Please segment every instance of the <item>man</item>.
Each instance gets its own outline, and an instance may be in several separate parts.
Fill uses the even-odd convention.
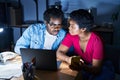
[[[20,48],[28,48],[43,49],[49,49],[56,50],[58,47],[60,43],[63,39],[66,33],[62,28],[62,22],[64,18],[64,14],[63,14],[62,10],[55,8],[49,8],[51,9],[47,9],[44,13],[44,17],[43,15],[44,20],[44,24],[39,24],[41,23],[31,25],[25,30],[23,34],[18,40],[15,46],[15,49],[14,49],[16,53],[20,54]]]

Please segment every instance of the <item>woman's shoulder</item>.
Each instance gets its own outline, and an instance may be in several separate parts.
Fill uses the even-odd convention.
[[[71,35],[69,32],[68,34],[67,32],[66,37],[73,40],[78,38],[78,36],[76,35]]]
[[[95,38],[100,38],[101,37],[99,33],[93,32],[92,31],[91,36]]]
[[[103,38],[102,37],[99,33],[93,32],[91,33],[92,39],[94,39],[95,40],[104,42]]]

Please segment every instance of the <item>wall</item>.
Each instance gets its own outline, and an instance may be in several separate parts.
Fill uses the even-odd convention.
[[[34,1],[35,0],[21,0],[21,4],[23,5],[24,11],[23,10],[24,14],[24,21],[31,20],[36,20],[36,5]],[[44,10],[45,12],[46,6],[46,0],[38,0],[38,10],[39,16],[39,20],[43,20],[43,15],[42,17]]]
[[[21,0],[21,4],[23,8],[23,23],[34,23],[32,22],[36,21],[37,17],[36,19],[36,5],[34,1],[35,0]],[[38,11],[39,15],[38,13],[39,19],[41,21],[43,21],[43,12],[45,11],[46,7],[46,0],[38,0]],[[21,35],[20,31],[21,33],[20,28],[14,28],[16,27],[13,28],[14,30],[13,34],[14,32],[14,43],[16,43],[16,42],[19,38]],[[22,33],[25,29],[27,28],[22,28]]]

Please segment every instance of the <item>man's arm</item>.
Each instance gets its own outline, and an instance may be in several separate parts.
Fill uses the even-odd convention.
[[[17,40],[14,50],[16,53],[20,54],[20,48],[28,48],[30,44],[30,29],[32,28],[28,27],[23,33],[21,37]]]

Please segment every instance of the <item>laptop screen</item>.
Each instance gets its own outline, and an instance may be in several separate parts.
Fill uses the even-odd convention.
[[[34,62],[35,64],[35,68],[41,70],[57,70],[57,62],[56,55],[56,51],[52,50],[39,49],[21,48],[20,51],[21,51],[21,55],[23,64],[27,62]],[[60,62],[58,62],[58,65],[60,65]]]

